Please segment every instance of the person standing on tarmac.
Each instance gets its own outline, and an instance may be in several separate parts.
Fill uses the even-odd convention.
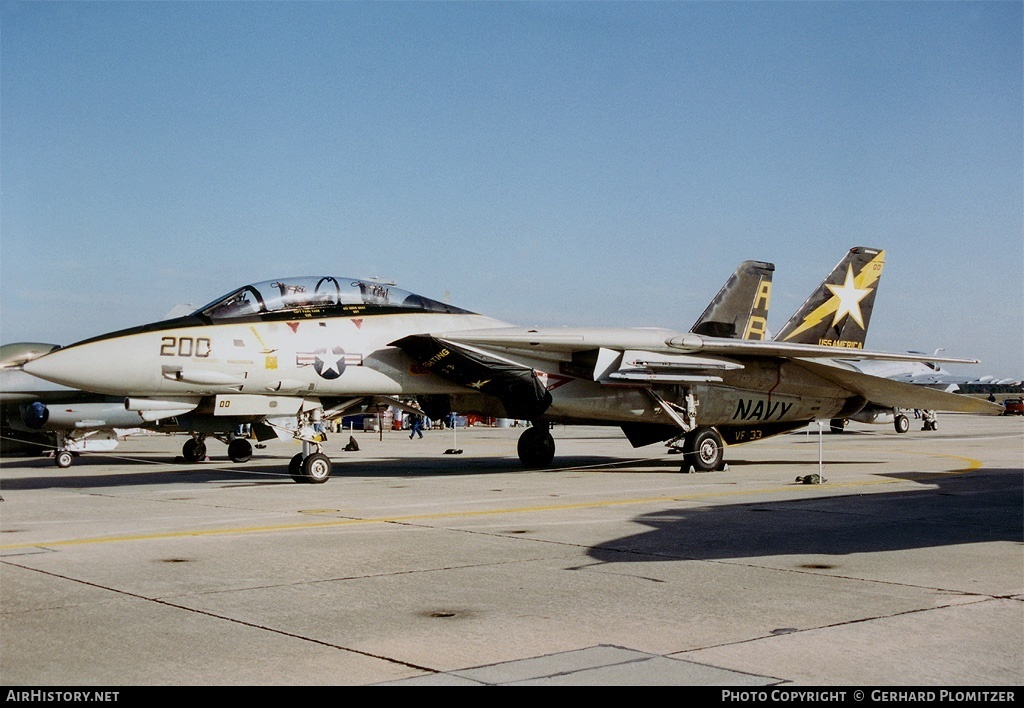
[[[418,434],[420,439],[423,439],[422,424],[422,417],[418,415],[411,415],[411,428],[410,439],[413,439],[416,434]]]

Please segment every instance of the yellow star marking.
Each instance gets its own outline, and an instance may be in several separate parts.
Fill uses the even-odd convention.
[[[832,324],[834,327],[847,313],[864,329],[864,324],[859,303],[871,292],[870,288],[856,288],[854,280],[852,266],[848,266],[848,270],[843,287],[826,284],[827,287],[839,301]]]
[[[840,298],[833,289],[833,296],[819,306],[813,311],[805,316],[801,324],[786,336],[785,340],[791,340],[818,324],[830,314],[836,314],[841,303]],[[877,255],[867,264],[861,270],[852,283],[857,288],[871,290],[871,286],[875,285],[880,277],[884,263],[885,251],[879,251]],[[849,274],[846,283],[840,290],[845,290],[850,287]],[[833,324],[837,323],[840,315],[835,315]],[[857,311],[860,312],[859,304],[860,300],[857,300]]]
[[[490,382],[490,380],[484,380],[471,383],[470,382],[469,386],[476,389],[482,389],[483,386]]]

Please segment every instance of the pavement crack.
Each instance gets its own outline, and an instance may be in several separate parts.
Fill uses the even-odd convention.
[[[231,623],[318,645],[371,658],[433,674],[438,670],[397,659],[364,651],[257,623],[251,622],[204,610],[189,607],[163,599],[144,596],[140,594],[64,575],[4,561],[5,564],[70,582],[110,592],[123,596]]]
[[[785,632],[775,632],[735,641],[714,644],[673,652],[667,656],[679,656],[708,649],[749,644],[768,639],[772,639],[825,630],[862,624],[882,620],[915,615],[946,609],[957,606],[954,602],[931,607],[914,609],[886,614],[858,618],[845,621],[804,628],[787,628]],[[986,596],[979,602],[986,602],[1005,598],[990,596]]]

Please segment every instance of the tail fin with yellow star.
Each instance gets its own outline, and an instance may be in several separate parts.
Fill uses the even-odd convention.
[[[885,251],[863,247],[854,247],[840,262],[775,336],[774,341],[830,346],[853,349],[863,349],[872,310],[884,263]]]

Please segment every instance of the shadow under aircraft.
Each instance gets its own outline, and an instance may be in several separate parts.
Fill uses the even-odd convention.
[[[602,543],[588,551],[589,557],[604,563],[660,562],[686,560],[719,560],[781,556],[839,556],[998,541],[1024,542],[1024,511],[1021,504],[1024,487],[1019,469],[998,469],[963,475],[921,475],[912,477],[923,483],[921,488],[907,491],[831,495],[771,502],[686,506],[635,517],[636,523],[650,528],[643,532]]]

